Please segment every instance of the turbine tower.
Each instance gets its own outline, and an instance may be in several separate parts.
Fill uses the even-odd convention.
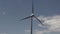
[[[34,5],[33,0],[32,1],[32,12],[31,16],[26,17],[20,20],[23,20],[31,18],[31,34],[33,33],[33,18],[36,18],[37,22],[38,20],[43,26],[43,24],[34,14]]]

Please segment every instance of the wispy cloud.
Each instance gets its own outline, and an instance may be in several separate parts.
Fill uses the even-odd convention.
[[[45,29],[41,31],[37,31],[36,34],[40,34],[47,33],[56,32],[60,32],[60,15],[55,15],[53,16],[46,16],[48,17],[44,16],[39,16],[38,18],[42,20],[43,20],[43,21],[45,25],[44,27],[49,29]],[[37,25],[41,27],[43,26],[40,26],[40,24]]]
[[[44,33],[51,33],[51,32],[60,32],[60,15],[54,15],[54,16],[39,16],[38,18],[43,21],[44,24],[44,26],[41,26],[41,24],[38,24],[39,27],[43,27],[44,28],[46,28],[40,31],[40,30],[37,30],[35,31],[35,34],[44,34]],[[28,32],[29,30],[27,30]],[[47,29],[46,29],[47,28]]]
[[[5,12],[1,13],[4,15],[7,13]]]
[[[0,33],[1,34],[8,34],[6,33]]]
[[[31,30],[26,30],[24,31],[30,33]]]

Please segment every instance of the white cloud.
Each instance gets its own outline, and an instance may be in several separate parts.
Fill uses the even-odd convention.
[[[48,34],[52,32],[60,32],[60,15],[55,15],[53,16],[39,16],[38,18],[43,21],[44,25],[45,26],[41,26],[41,24],[38,24],[39,27],[47,28],[48,29],[44,29],[40,31],[38,30],[34,31],[35,34],[41,34],[48,33]],[[30,32],[30,30],[26,30],[26,32]]]
[[[47,33],[56,32],[60,32],[60,15],[56,15],[52,16],[46,16],[48,17],[42,16],[38,17],[41,21],[42,19],[45,25],[44,28],[48,28],[49,29],[45,29],[41,31],[36,31],[36,34],[40,34]],[[39,23],[38,26],[42,27]]]

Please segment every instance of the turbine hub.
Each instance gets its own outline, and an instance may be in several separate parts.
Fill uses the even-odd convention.
[[[32,12],[31,16],[35,15],[33,14]]]

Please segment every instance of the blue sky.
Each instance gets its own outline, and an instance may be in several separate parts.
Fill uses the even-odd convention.
[[[0,0],[0,34],[27,34],[29,33],[25,32],[25,30],[29,30],[30,28],[30,19],[24,20],[25,21],[20,21],[18,20],[27,16],[31,15],[32,2],[32,0],[6,0]],[[35,15],[38,17],[43,15],[44,16],[49,16],[60,15],[60,0],[34,0],[33,1],[34,1],[34,7]],[[41,31],[45,29],[48,29],[46,28],[40,27],[38,26],[39,22],[34,20],[35,24],[34,22],[34,28],[32,29],[36,30],[36,29],[40,31],[41,29]],[[60,33],[59,33],[60,31],[59,32],[55,32],[54,31],[48,34],[50,34],[60,34]],[[46,34],[48,33],[43,33]],[[37,22],[37,23],[36,24],[36,22]]]

